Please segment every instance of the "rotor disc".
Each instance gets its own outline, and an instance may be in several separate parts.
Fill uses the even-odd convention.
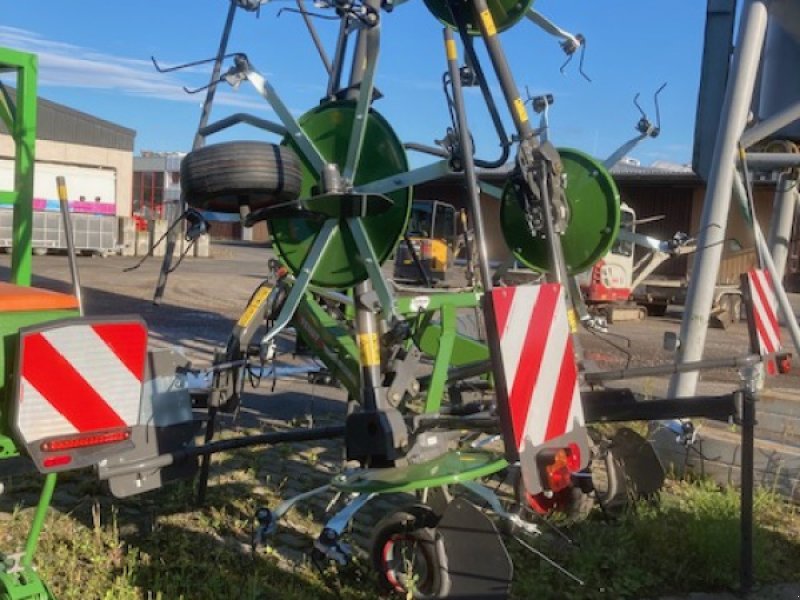
[[[589,155],[574,149],[558,149],[566,177],[565,192],[570,214],[566,230],[561,239],[565,263],[570,274],[576,274],[586,270],[606,254],[617,237],[620,223],[620,204],[619,193],[613,178],[601,163]],[[507,244],[516,258],[535,271],[546,272],[549,268],[549,257],[548,246],[544,237],[532,235],[513,185],[509,181],[504,188],[501,202],[500,223]]]
[[[407,157],[402,144],[385,119],[376,112],[371,110],[368,117],[362,153],[354,175],[354,185],[364,184],[408,171]],[[342,168],[346,160],[355,112],[355,102],[338,101],[324,104],[308,112],[299,119],[299,125],[326,160],[337,164]],[[342,221],[320,259],[311,283],[322,287],[337,288],[349,288],[367,279],[367,272],[347,225]],[[393,251],[405,228],[410,214],[412,189],[408,187],[385,194],[394,203],[386,212],[359,218],[379,262],[384,262]],[[279,256],[294,274],[298,273],[322,227],[322,221],[301,217],[271,219],[269,223],[270,231]],[[301,200],[320,194],[320,178],[297,151],[302,163]]]

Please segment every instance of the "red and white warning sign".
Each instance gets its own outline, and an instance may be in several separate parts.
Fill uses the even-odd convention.
[[[138,423],[147,348],[147,329],[142,321],[69,321],[25,329],[20,333],[14,418],[14,427],[19,438],[29,449],[43,440],[51,440],[51,447],[82,447],[103,443],[104,438],[93,434],[119,431]],[[105,442],[116,440],[112,434]]]
[[[492,305],[499,336],[501,361],[506,387],[506,399],[501,389],[499,396],[501,402],[506,401],[513,442],[522,463],[526,462],[526,455],[533,458],[543,446],[558,445],[550,442],[560,440],[565,446],[576,445],[575,467],[584,468],[588,462],[588,442],[585,438],[584,419],[579,387],[578,373],[562,287],[558,284],[548,283],[543,285],[496,288],[492,291]],[[537,492],[535,483],[530,487],[526,477],[526,487],[533,493]],[[572,431],[576,433],[575,439],[567,439]]]
[[[771,356],[781,351],[780,328],[777,313],[777,300],[772,280],[768,272],[761,269],[751,269],[747,274],[748,283],[752,308],[752,314],[758,345],[759,353],[763,356]],[[775,374],[776,370],[774,360],[770,359],[766,363],[769,374]]]

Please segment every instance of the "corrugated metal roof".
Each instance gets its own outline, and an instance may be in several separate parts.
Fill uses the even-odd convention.
[[[127,128],[91,115],[39,97],[37,101],[37,139],[129,151],[134,149],[135,130]],[[16,99],[15,89],[10,86],[5,86],[12,98]],[[5,134],[9,133],[4,124],[0,120],[0,133]]]
[[[689,168],[681,165],[655,166],[643,166],[620,162],[613,166],[609,171],[614,179],[635,180],[654,183],[663,182],[701,182],[701,178]],[[489,180],[504,180],[514,168],[514,163],[509,163],[497,169],[477,169],[478,176],[482,179]],[[458,178],[463,178],[463,173],[451,173],[442,177],[443,181]]]

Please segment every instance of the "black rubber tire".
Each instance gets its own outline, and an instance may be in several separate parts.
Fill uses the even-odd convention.
[[[414,575],[421,576],[419,581],[415,582],[412,598],[423,600],[440,597],[443,590],[443,584],[441,574],[443,567],[436,548],[436,536],[435,527],[439,519],[432,509],[422,504],[403,508],[387,516],[377,524],[372,538],[371,551],[372,562],[377,574],[378,586],[383,594],[394,594],[404,598],[408,596],[405,577],[395,569],[398,561],[408,560],[408,556],[404,550],[413,553],[413,560],[415,567]]]
[[[301,172],[299,160],[290,148],[274,144],[254,141],[234,141],[205,146],[187,154],[181,162],[181,183],[182,195],[188,205],[200,209],[224,213],[239,213],[241,205],[248,205],[252,211],[294,200],[299,196],[301,185]]]

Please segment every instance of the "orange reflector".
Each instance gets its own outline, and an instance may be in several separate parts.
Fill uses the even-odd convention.
[[[72,460],[72,457],[69,455],[59,455],[45,458],[42,463],[45,468],[52,468],[69,464]]]
[[[568,469],[572,472],[576,472],[580,470],[581,460],[581,452],[579,446],[574,442],[569,444],[567,451],[567,465]]]
[[[77,437],[49,440],[42,443],[41,448],[43,452],[56,452],[109,444],[128,440],[131,434],[129,430],[92,434],[85,434]]]
[[[776,360],[779,374],[787,374],[791,372],[792,364],[792,357],[791,353],[781,353],[776,356]]]
[[[566,449],[559,449],[555,454],[552,463],[545,468],[550,489],[554,492],[560,491],[568,487],[571,483],[571,474],[568,465],[568,457]]]

